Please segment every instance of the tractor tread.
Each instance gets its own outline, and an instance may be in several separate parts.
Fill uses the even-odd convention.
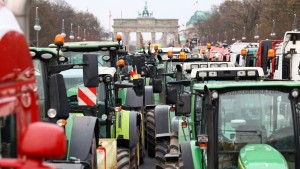
[[[155,132],[156,134],[155,129],[155,116],[154,111],[148,111],[147,114],[147,119],[146,117],[147,123],[146,129],[147,131],[147,148],[148,156],[151,157],[155,157]]]
[[[161,138],[156,140],[155,154],[156,164],[156,168],[165,168],[165,164],[166,160],[165,159],[165,155],[168,153],[169,149],[169,138]]]
[[[130,162],[129,157],[130,159],[129,149],[125,148],[118,148],[117,153],[117,169],[128,169],[130,165]]]

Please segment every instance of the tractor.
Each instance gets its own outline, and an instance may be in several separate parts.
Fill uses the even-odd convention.
[[[172,59],[170,59],[165,61],[165,73],[162,73],[164,80],[163,92],[166,98],[164,102],[167,104],[157,105],[152,113],[148,113],[147,120],[148,144],[155,143],[155,151],[148,147],[148,155],[150,156],[153,151],[154,156],[155,154],[157,168],[174,167],[174,163],[165,162],[169,160],[173,161],[177,158],[179,154],[175,155],[178,150],[178,141],[187,137],[189,131],[185,129],[184,133],[179,133],[177,129],[173,127],[173,123],[177,124],[178,120],[176,116],[175,109],[174,105],[176,104],[177,98],[178,93],[183,92],[188,92],[192,83],[190,76],[191,70],[195,68],[206,67],[223,67],[234,66],[234,64],[230,62],[204,62],[202,58],[198,58],[198,55],[191,55],[187,58],[184,52],[181,52],[177,58],[173,58],[172,52],[168,52],[168,57]]]
[[[98,157],[98,166],[106,166],[106,168],[136,168],[143,163],[144,154],[143,133],[143,119],[141,110],[144,104],[144,80],[138,79],[129,81],[129,72],[133,58],[127,55],[126,51],[122,50],[122,45],[118,42],[88,42],[74,42],[66,43],[60,48],[66,61],[61,64],[63,65],[67,63],[72,64],[79,63],[85,53],[96,54],[98,59],[97,66],[98,73],[97,78],[98,87],[91,89],[85,88],[82,84],[82,68],[78,67],[69,70],[65,70],[60,73],[64,76],[66,83],[68,102],[70,109],[76,116],[80,115],[96,117],[99,124],[99,131],[97,135],[99,138],[99,146],[97,151]],[[88,95],[91,90],[94,94]],[[53,43],[49,47],[54,48]],[[92,104],[87,104],[90,100]]]
[[[185,168],[204,168],[213,169],[242,168],[246,169],[259,168],[267,168],[294,169],[299,168],[299,120],[299,92],[300,86],[298,82],[292,81],[264,81],[264,72],[262,68],[258,67],[239,67],[233,68],[196,69],[192,70],[191,77],[200,81],[194,84],[191,93],[184,93],[179,95],[176,105],[176,113],[183,116],[190,114],[192,120],[186,121],[194,130],[191,141],[185,141],[180,144],[181,157],[179,162]]]
[[[92,88],[98,86],[98,60],[97,55],[91,54],[84,54],[81,62],[69,64],[65,63],[66,57],[63,56],[61,50],[50,48],[40,48],[30,47],[30,51],[34,65],[35,73],[37,77],[39,99],[39,103],[41,110],[42,121],[56,124],[64,129],[66,137],[68,141],[67,149],[67,153],[65,157],[59,160],[55,160],[49,159],[48,162],[52,163],[61,168],[75,167],[82,168],[97,168],[97,151],[98,143],[99,123],[95,117],[91,116],[79,116],[77,111],[73,114],[70,103],[70,98],[67,97],[67,92],[66,87],[70,82],[65,79],[61,72],[72,70],[77,71],[73,68],[80,67],[84,70],[81,73],[81,77],[82,86]]]

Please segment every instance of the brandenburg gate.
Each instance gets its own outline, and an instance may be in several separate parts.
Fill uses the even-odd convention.
[[[174,38],[174,46],[178,46],[178,30],[179,26],[178,23],[178,19],[156,19],[152,17],[152,13],[153,12],[149,13],[147,7],[147,1],[144,8],[144,9],[142,13],[138,13],[138,18],[136,19],[114,19],[114,25],[112,26],[114,30],[114,34],[113,37],[114,37],[118,34],[116,33],[121,33],[126,36],[124,38],[123,36],[123,41],[124,45],[129,46],[130,35],[131,31],[136,33],[136,48],[141,48],[143,44],[141,44],[141,40],[142,32],[151,32],[151,42],[154,44],[156,41],[156,33],[161,32],[162,34],[162,47],[167,47],[167,36],[169,33],[173,34]]]

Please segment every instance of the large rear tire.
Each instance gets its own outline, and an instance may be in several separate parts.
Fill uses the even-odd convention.
[[[170,154],[178,154],[179,152],[178,145],[179,147],[178,142],[178,132],[171,132],[170,143]],[[179,167],[179,161],[175,159],[171,159],[173,160],[169,160],[165,163],[165,167],[169,169],[178,169]]]
[[[165,155],[168,153],[169,149],[169,142],[170,138],[168,137],[164,137],[162,138],[157,138],[156,141],[155,153],[156,165],[156,169],[164,169],[166,168],[165,164],[166,160],[165,159]]]
[[[129,149],[125,148],[120,148],[122,147],[118,148],[117,153],[117,169],[129,169],[130,167],[130,158]]]
[[[138,153],[137,148],[137,146],[133,148],[130,150],[130,169],[137,169],[138,167],[138,156],[137,151]]]
[[[147,146],[148,156],[151,157],[155,157],[155,133],[156,135],[155,128],[155,117],[154,110],[150,111],[148,111],[147,114],[147,119],[146,117],[147,125],[146,129],[147,131]]]

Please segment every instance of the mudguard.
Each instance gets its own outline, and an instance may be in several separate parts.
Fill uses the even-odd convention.
[[[180,125],[179,127],[179,123],[180,117],[176,116],[172,118],[170,127],[170,131],[173,132],[178,132]]]
[[[186,141],[182,143],[181,142],[180,147],[182,157],[182,161],[183,161],[184,168],[189,169],[193,169],[195,168],[193,162],[193,158],[192,154],[191,145],[189,141]],[[200,168],[199,165],[198,167]]]
[[[131,107],[135,108],[139,107],[143,107],[143,95],[139,96],[137,96],[134,90],[132,89],[134,88],[127,88],[126,95],[125,105]]]
[[[155,115],[155,121],[156,133],[156,137],[161,137],[170,136],[169,123],[169,106],[167,105],[160,105],[156,106],[154,111]]]
[[[81,160],[85,160],[87,157],[89,153],[94,133],[99,133],[98,130],[98,124],[97,119],[96,117],[86,116],[76,116],[73,123],[71,136],[70,145],[70,156],[68,157],[75,157]],[[95,134],[96,140],[98,140],[98,135],[99,134]],[[98,145],[98,141],[97,142],[97,147]]]
[[[130,148],[134,148],[132,147],[136,146],[137,143],[136,134],[137,127],[139,124],[138,116],[139,118],[138,112],[134,111],[130,111],[130,116],[129,131],[129,144]]]
[[[137,142],[136,139],[136,132],[138,124],[139,124],[138,119],[138,112],[134,111],[132,111],[122,110],[122,111],[118,113],[116,119],[116,134],[118,141],[117,140],[118,146],[124,147],[128,147],[129,146],[131,148],[135,146]]]
[[[151,86],[145,86],[145,91],[144,104],[145,106],[149,105],[153,105],[154,103],[154,98],[153,87]]]

